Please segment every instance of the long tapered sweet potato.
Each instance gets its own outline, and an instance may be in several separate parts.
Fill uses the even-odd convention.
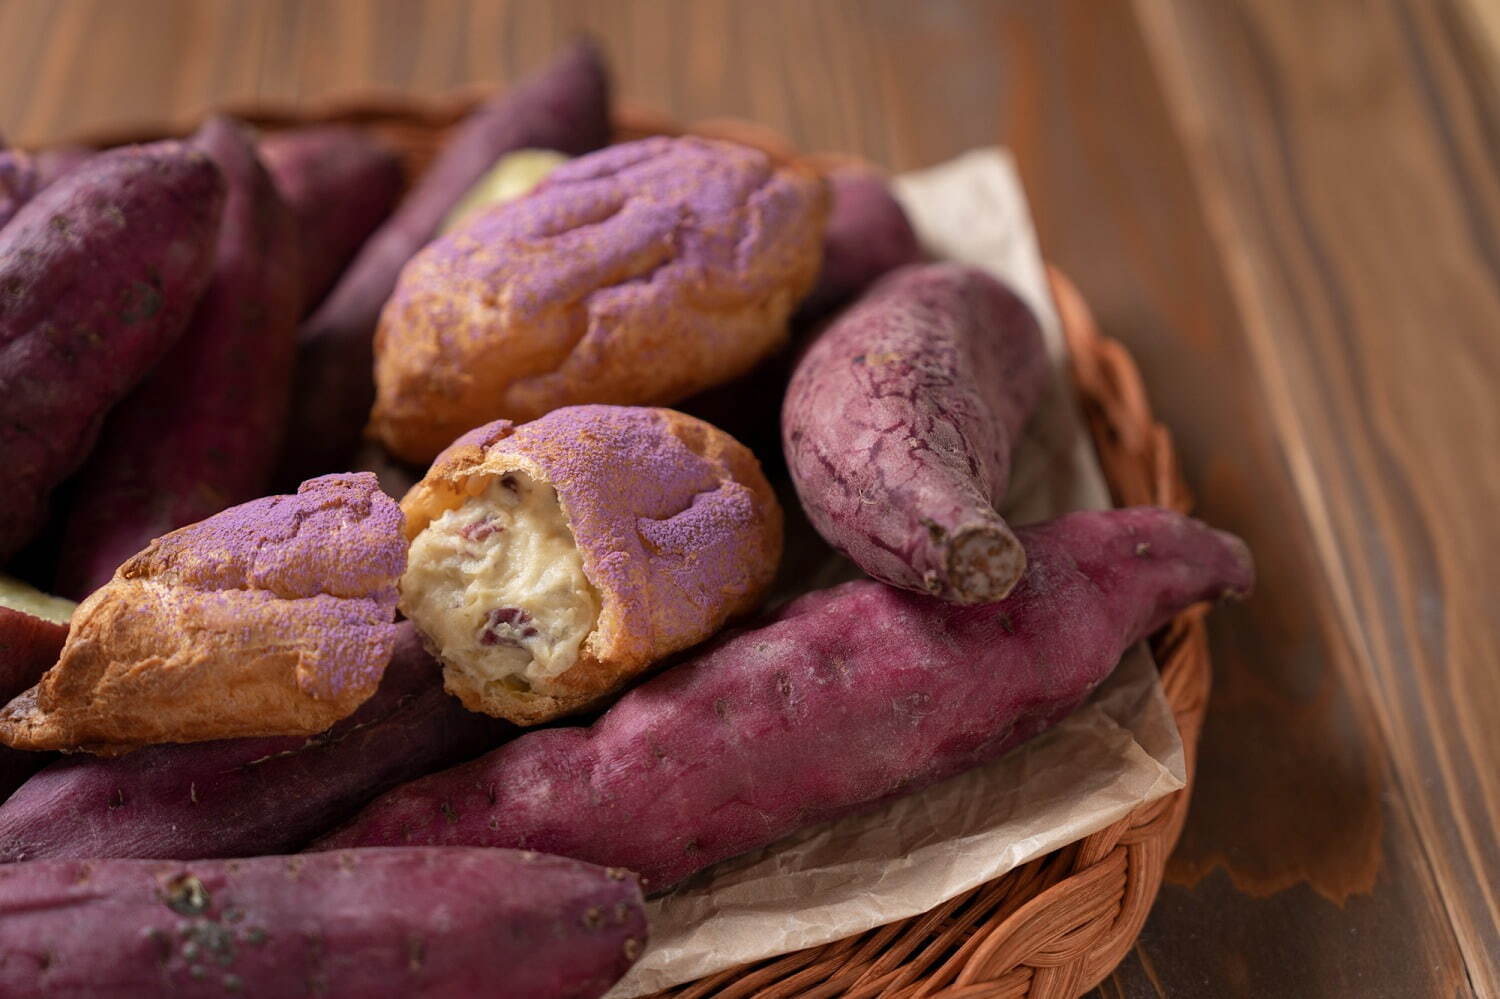
[[[796,366],[782,408],[782,439],[787,462],[804,509],[820,535],[878,580],[957,603],[983,603],[1003,598],[1020,577],[1026,561],[1021,544],[996,509],[1006,493],[1013,445],[1045,387],[1049,367],[1037,320],[1020,298],[982,270],[943,263],[905,267],[886,276],[820,334]]]
[[[33,687],[0,709],[0,741],[15,748],[77,750],[113,755],[156,744],[318,734],[353,713],[375,693],[395,647],[396,584],[407,564],[402,512],[368,473],[322,476],[303,484],[295,495],[261,497],[160,537],[120,567],[113,579],[82,602],[72,615],[69,636],[56,665]]]
[[[1007,600],[989,605],[957,605],[865,580],[813,593],[787,606],[770,624],[732,636],[627,694],[590,727],[532,732],[469,764],[413,782],[383,796],[315,848],[402,844],[454,844],[525,847],[634,869],[652,891],[663,891],[693,872],[809,825],[863,810],[990,760],[1060,720],[1112,671],[1125,649],[1195,602],[1246,593],[1254,576],[1248,552],[1240,540],[1165,509],[1076,513],[1019,532],[1031,558],[1025,577]]]
[[[354,714],[318,736],[237,740],[152,747],[119,758],[68,756],[34,776],[0,808],[0,862],[87,857],[193,858],[255,855],[297,850],[386,789],[489,750],[511,734],[509,725],[469,711],[443,691],[439,665],[426,653],[412,625],[403,622],[379,691]]]
[[[116,568],[155,538],[266,493],[283,440],[302,291],[299,248],[294,219],[259,161],[249,133],[234,120],[218,116],[205,123],[192,141],[218,164],[229,186],[209,285],[183,334],[150,375],[108,415],[97,449],[78,475],[63,536],[56,589],[79,600],[110,580]]]
[[[515,851],[400,848],[305,856],[216,861],[105,860],[45,861],[0,867],[0,996],[60,999],[251,996],[344,999],[493,996],[509,999],[586,999],[600,995],[628,970],[642,950],[647,931],[639,887],[631,875],[562,858]]]
[[[367,130],[351,126],[322,126],[287,130],[265,136],[258,145],[262,160],[296,219],[302,251],[305,313],[312,310],[325,296],[364,241],[390,213],[404,185],[401,163],[393,151]]]
[[[51,490],[87,458],[105,415],[161,358],[181,333],[209,277],[224,195],[223,175],[207,155],[182,142],[164,142],[100,153],[31,199],[0,233],[0,465],[7,477],[5,502],[0,505],[0,563],[16,552],[40,526]]]
[[[577,156],[605,145],[610,137],[608,77],[598,48],[582,40],[569,49],[544,72],[495,99],[471,114],[389,220],[367,241],[326,300],[301,328],[291,424],[299,430],[289,439],[282,477],[291,482],[343,466],[357,446],[375,397],[373,374],[373,336],[384,304],[394,290],[399,273],[411,257],[434,236],[449,211],[501,155],[521,148],[542,148]]]

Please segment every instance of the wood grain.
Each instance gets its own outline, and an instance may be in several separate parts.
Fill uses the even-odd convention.
[[[764,121],[808,149],[848,150],[901,170],[1000,140],[1016,149],[1047,253],[1077,278],[1110,335],[1124,339],[1140,361],[1156,408],[1175,432],[1204,516],[1247,537],[1258,555],[1262,584],[1253,602],[1213,619],[1217,672],[1192,812],[1163,894],[1134,954],[1098,992],[1106,996],[1499,995],[1500,643],[1488,614],[1499,602],[1500,405],[1500,118],[1495,16],[1485,0],[1116,0],[763,0],[558,0],[0,0],[0,131],[25,144],[139,123],[188,122],[211,106],[248,101],[300,102],[375,88],[436,93],[475,80],[506,82],[536,67],[573,31],[589,30],[607,42],[625,97],[688,119],[727,114]]]
[[[1500,417],[1494,393],[1500,369],[1500,95],[1483,54],[1454,5],[1416,2],[1323,3],[1312,17],[1266,1],[1223,7],[1151,0],[1142,4],[1154,51],[1172,77],[1168,102],[1191,129],[1190,155],[1199,178],[1210,177],[1216,239],[1244,255],[1234,289],[1262,381],[1281,386],[1273,416],[1297,460],[1299,502],[1310,523],[1342,630],[1357,643],[1358,691],[1371,702],[1398,786],[1478,994],[1500,994],[1500,733],[1500,647],[1493,616],[1500,590],[1500,532],[1491,513],[1500,501]]]

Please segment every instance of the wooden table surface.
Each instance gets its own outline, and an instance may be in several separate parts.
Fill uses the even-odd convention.
[[[1500,975],[1500,386],[1500,9],[1484,0],[869,0],[463,2],[459,0],[0,0],[0,128],[19,144],[38,144],[99,127],[188,118],[223,101],[300,101],[377,86],[433,93],[473,80],[505,81],[536,67],[573,30],[586,27],[608,42],[623,94],[686,119],[724,114],[763,120],[805,148],[850,150],[897,169],[926,165],[972,146],[1002,141],[1017,151],[1048,255],[1075,276],[1110,332],[1138,357],[1158,412],[1174,430],[1203,516],[1248,538],[1260,561],[1261,587],[1251,603],[1213,616],[1216,679],[1192,813],[1151,920],[1133,953],[1099,992],[1106,996],[1500,996]]]

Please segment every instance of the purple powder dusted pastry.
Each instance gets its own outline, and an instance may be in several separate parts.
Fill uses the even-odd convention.
[[[782,512],[754,457],[728,435],[694,418],[668,410],[594,405],[564,408],[520,427],[504,420],[478,428],[452,444],[402,503],[412,544],[401,586],[401,610],[419,628],[444,666],[445,685],[471,708],[529,725],[583,709],[614,692],[651,664],[710,635],[728,619],[750,612],[762,598],[780,562]]]
[[[396,584],[407,563],[402,514],[369,472],[310,479],[293,495],[256,499],[159,538],[120,567],[113,579],[78,606],[58,664],[0,713],[0,740],[19,749],[76,749],[112,753],[154,743],[318,733],[352,712],[376,690],[395,643]]]
[[[831,194],[831,208],[824,237],[822,265],[816,286],[798,309],[794,323],[805,328],[848,302],[887,272],[924,259],[917,237],[900,203],[894,197],[884,177],[870,169],[844,168],[831,171],[827,176]]]
[[[302,431],[290,436],[282,476],[286,482],[342,468],[358,446],[374,399],[372,340],[382,308],[396,286],[398,275],[414,254],[435,235],[449,211],[503,154],[522,148],[542,148],[580,156],[610,141],[608,74],[598,47],[585,40],[571,45],[545,71],[500,94],[468,116],[396,210],[365,243],[323,303],[301,328],[291,424]],[[460,427],[421,460],[425,463],[452,437],[484,420],[475,420]]]
[[[1031,311],[1018,296],[983,271],[955,264],[910,265],[886,276],[820,334],[796,366],[782,408],[783,449],[802,505],[819,534],[878,580],[959,603],[986,603],[1005,597],[1025,569],[1025,552],[996,508],[1006,494],[1013,446],[1045,388],[1049,368],[1040,329]]]
[[[320,735],[230,740],[150,747],[113,759],[74,754],[45,767],[0,807],[0,862],[69,858],[114,857],[196,858],[246,856],[297,850],[388,788],[492,749],[514,731],[506,723],[468,711],[442,689],[439,669],[408,622],[399,623],[395,650],[377,693],[351,715]],[[32,756],[0,748],[0,792],[4,791],[5,754]],[[39,754],[33,771],[50,759]]]
[[[788,316],[811,287],[818,268],[827,194],[821,179],[805,167],[776,165],[761,151],[725,142],[693,138],[652,138],[616,146],[557,167],[530,195],[486,210],[426,248],[407,266],[382,316],[376,342],[377,401],[370,428],[391,452],[413,461],[429,460],[452,439],[474,426],[500,417],[524,422],[565,406],[583,403],[669,404],[742,374],[786,341]]]

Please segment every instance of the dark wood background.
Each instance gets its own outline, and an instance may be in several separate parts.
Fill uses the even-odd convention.
[[[455,0],[0,0],[0,131],[27,145],[109,126],[189,119],[225,101],[299,101],[376,87],[434,93],[473,80],[506,81],[536,67],[576,28],[607,41],[624,95],[684,118],[730,114],[764,121],[808,149],[851,150],[896,169],[925,165],[976,145],[1003,141],[1018,153],[1047,254],[1074,275],[1110,332],[1137,354],[1159,413],[1175,431],[1204,516],[1247,537],[1260,559],[1261,589],[1249,604],[1214,616],[1216,680],[1193,811],[1158,904],[1136,949],[1100,992],[1104,996],[1500,996],[1500,370],[1500,8],[1488,0],[754,0],[491,2]]]

